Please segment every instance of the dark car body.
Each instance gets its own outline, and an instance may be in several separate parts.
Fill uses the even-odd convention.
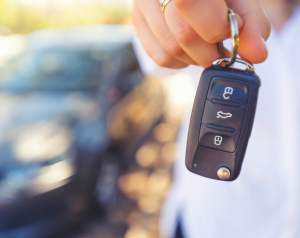
[[[78,27],[65,30],[50,30],[34,33],[27,36],[27,50],[0,68],[0,218],[0,237],[11,238],[59,237],[63,232],[87,219],[97,205],[102,212],[113,203],[116,196],[115,184],[122,166],[129,161],[119,160],[124,157],[130,148],[134,151],[130,138],[135,138],[133,133],[121,138],[112,137],[111,123],[119,120],[122,110],[116,109],[131,104],[125,103],[129,95],[137,95],[133,91],[143,95],[148,100],[152,97],[143,86],[139,88],[143,79],[131,45],[132,28],[121,26],[91,26],[87,27]],[[137,129],[135,134],[146,135],[140,132],[139,126],[132,126]],[[159,118],[159,114],[151,120],[150,126]],[[128,119],[126,126],[131,123]]]

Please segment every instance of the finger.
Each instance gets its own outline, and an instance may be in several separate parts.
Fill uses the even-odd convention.
[[[170,2],[165,10],[165,15],[166,21],[172,33],[176,38],[178,42],[181,46],[191,57],[194,60],[200,65],[204,67],[210,66],[219,56],[216,43],[208,43],[199,36],[198,34],[190,25],[180,13],[175,6],[174,3]]]
[[[223,0],[172,0],[180,13],[192,27],[200,36],[204,40],[209,43],[216,43],[230,37],[230,24],[228,16],[228,7],[225,1]],[[241,18],[236,14],[237,21],[240,29],[242,27],[243,23]]]
[[[268,52],[265,43],[269,36],[271,31],[271,26],[269,21],[265,15],[259,4],[259,2],[254,0],[250,1],[238,0],[234,0],[229,5],[234,11],[238,12],[242,19],[244,24],[242,29],[240,33],[240,42],[238,52],[241,57],[253,63],[260,63],[264,61],[268,56]]]
[[[147,0],[143,1],[139,1],[138,6],[154,35],[162,46],[169,54],[178,59],[188,64],[196,64],[196,62],[189,57],[179,44],[169,29],[165,20],[164,13],[160,9],[160,5],[158,0]],[[147,5],[147,8],[144,6]]]
[[[148,54],[159,66],[177,69],[178,68],[183,68],[187,66],[187,64],[181,61],[176,59],[166,52],[162,46],[160,44],[152,33],[151,30],[145,21],[140,13],[137,9],[133,9],[132,19],[134,24],[137,31],[137,33],[143,45],[143,46]]]

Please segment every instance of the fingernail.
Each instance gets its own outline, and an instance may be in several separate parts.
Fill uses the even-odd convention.
[[[264,44],[267,50],[268,50],[268,48],[266,42],[263,37],[261,37],[262,41]]]
[[[266,42],[262,36],[261,38],[266,50],[266,56],[268,56],[268,48]]]

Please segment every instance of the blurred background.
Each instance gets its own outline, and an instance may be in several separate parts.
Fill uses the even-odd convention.
[[[193,84],[187,75],[179,74],[161,78],[143,75],[135,56],[131,43],[135,33],[130,17],[132,5],[132,0],[0,0],[0,238],[42,238],[46,237],[81,238],[154,238],[159,237],[159,215],[164,199],[172,182],[172,168],[177,145],[176,138],[186,106],[192,101]]]

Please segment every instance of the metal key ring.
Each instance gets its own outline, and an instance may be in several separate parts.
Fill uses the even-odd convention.
[[[225,67],[229,67],[237,61],[238,62],[243,64],[247,66],[247,69],[251,71],[255,71],[255,68],[249,63],[241,59],[237,59],[237,55],[239,44],[239,35],[238,24],[233,10],[229,8],[228,8],[230,24],[231,32],[232,43],[232,47],[231,58],[227,58],[223,58],[225,55],[225,51],[224,49],[223,42],[218,42],[217,46],[220,57],[224,59],[219,59],[213,62],[214,65],[218,64],[225,63]]]
[[[231,58],[229,61],[225,66],[228,67],[232,65],[235,62],[237,55],[239,44],[239,34],[238,25],[234,12],[229,8],[228,7],[229,14],[230,26],[231,30],[232,46]]]
[[[249,63],[243,60],[239,59],[235,59],[235,62],[238,62],[243,64],[246,65],[247,69],[251,71],[255,71],[255,67]],[[231,58],[221,58],[223,59],[219,59],[213,62],[213,65],[219,65],[223,63],[223,62],[227,63],[225,62],[230,62]],[[224,66],[227,67],[227,65]]]
[[[219,59],[213,62],[214,65],[219,64],[225,63],[225,67],[229,67],[235,63],[233,62],[238,62],[243,64],[247,66],[247,69],[251,71],[255,71],[255,68],[249,63],[241,59],[237,59],[237,53],[239,46],[239,40],[240,42],[238,25],[234,12],[229,7],[228,9],[230,25],[231,32],[232,44],[231,58],[223,58],[226,56],[223,44],[223,42],[218,42],[217,46],[219,54],[222,59]]]
[[[230,67],[235,61],[236,60],[239,43],[239,34],[237,21],[234,12],[229,8],[228,8],[230,24],[231,31],[232,45],[232,49],[230,61],[229,59],[224,67]],[[218,42],[217,46],[220,57],[224,57],[225,56],[225,52],[223,44],[223,42]]]
[[[236,18],[234,12],[229,8],[228,8],[230,24],[231,31],[232,45],[232,49],[230,61],[229,60],[225,67],[228,67],[232,65],[235,61],[236,60],[237,52],[239,44],[239,37],[238,26]],[[217,44],[218,52],[220,57],[224,57],[226,56],[224,48],[223,42],[218,42]]]

